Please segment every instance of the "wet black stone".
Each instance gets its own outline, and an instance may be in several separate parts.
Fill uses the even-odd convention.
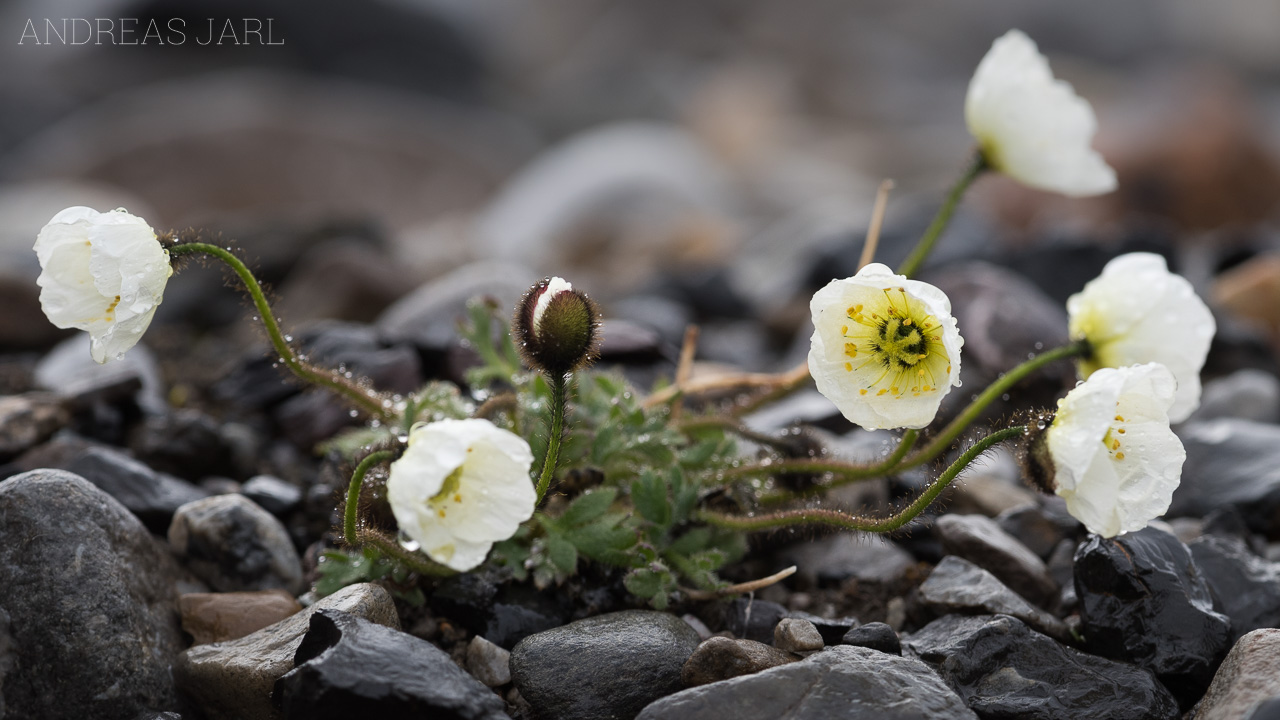
[[[1057,544],[1063,539],[1067,537],[1070,530],[1055,518],[1046,513],[1039,505],[1027,504],[1004,511],[994,519],[999,526],[1044,560],[1048,560]]]
[[[940,618],[904,640],[904,651],[930,664],[983,720],[1106,718],[1110,720],[1171,720],[1178,717],[1178,705],[1168,691],[1146,670],[1065,647],[1049,637],[1036,632],[1017,619],[1004,615],[965,617],[950,615]]]
[[[841,644],[864,647],[895,655],[901,655],[901,643],[898,634],[887,624],[880,622],[872,622],[849,630],[841,640]]]
[[[405,720],[428,717],[455,720],[505,720],[504,702],[458,666],[445,653],[427,641],[341,611],[322,609],[311,615],[310,627],[294,654],[295,668],[276,682],[273,698],[287,720],[348,720],[354,717],[373,717]]]
[[[58,448],[36,448],[30,457],[20,458],[20,464],[28,465],[42,461],[44,466],[67,470],[84,478],[114,498],[135,515],[154,533],[163,534],[168,528],[175,511],[184,504],[207,496],[208,492],[188,482],[166,474],[156,472],[141,462],[111,447],[89,444],[74,437],[54,439],[49,445],[57,444]]]
[[[140,460],[155,470],[172,474],[190,481],[195,481],[210,475],[233,475],[235,472],[229,447],[223,442],[218,423],[208,415],[192,409],[181,409],[162,415],[149,416],[131,432],[129,447]]]
[[[240,493],[278,517],[286,515],[300,507],[302,503],[303,495],[302,489],[279,478],[267,475],[260,475],[249,479],[240,489]]]
[[[1179,433],[1187,453],[1180,485],[1175,491],[1167,515],[1204,517],[1219,507],[1230,505],[1239,510],[1249,528],[1274,540],[1280,539],[1280,426],[1235,419],[1222,419],[1203,423],[1186,423]]]
[[[790,616],[790,611],[781,605],[773,602],[740,597],[712,608],[704,619],[714,631],[729,631],[736,637],[772,644],[774,629],[783,618]]]
[[[534,717],[561,720],[593,720],[601,718],[632,719],[650,702],[681,690],[681,669],[701,641],[696,631],[676,615],[650,611],[630,610],[586,619],[524,638],[512,651],[510,663],[513,682],[533,710]]]
[[[1280,720],[1280,697],[1276,697],[1265,701],[1258,705],[1246,716],[1241,720]]]
[[[1091,240],[1064,238],[1052,243],[1038,245],[1032,250],[1025,250],[1009,253],[1002,262],[1025,276],[1059,305],[1064,305],[1069,296],[1080,291],[1087,282],[1097,277],[1108,262],[1119,254],[1131,252],[1151,252],[1165,255],[1169,261],[1170,240],[1162,235],[1153,237],[1137,234],[1123,240],[1121,245],[1114,247],[1104,247]],[[1176,272],[1176,266],[1171,263],[1170,267]]]
[[[1265,555],[1266,551],[1266,543],[1265,539],[1251,531],[1243,516],[1235,506],[1228,505],[1214,510],[1204,517],[1201,529],[1201,535],[1215,535],[1238,538],[1243,541],[1252,552],[1260,556]]]
[[[1254,629],[1280,627],[1280,563],[1269,562],[1253,553],[1240,538],[1216,535],[1208,535],[1193,541],[1189,546],[1197,567],[1212,591],[1215,609],[1231,619],[1231,643]]]
[[[1136,664],[1155,673],[1186,707],[1202,695],[1229,646],[1231,620],[1214,610],[1211,592],[1189,549],[1170,534],[1151,526],[1143,530],[1108,539],[1092,535],[1076,549],[1074,577],[1087,650],[1099,655]]]
[[[813,624],[823,638],[824,644],[829,646],[839,644],[848,632],[858,625],[858,620],[852,617],[832,618],[825,618],[802,611],[788,611],[786,618],[804,620]]]
[[[968,560],[988,571],[1015,592],[1032,603],[1042,607],[1049,607],[1057,598],[1060,589],[1050,576],[1042,559],[1004,530],[992,519],[979,515],[952,515],[939,516],[934,527],[945,552]]]
[[[924,583],[918,587],[917,597],[922,605],[940,615],[951,613],[962,614],[1005,614],[1017,618],[1035,629],[1059,640],[1068,640],[1069,632],[1065,624],[1055,616],[1033,606],[1002,583],[989,572],[960,557],[947,555],[933,570]]]
[[[326,369],[344,368],[359,376],[367,377],[378,390],[390,392],[409,392],[418,388],[422,381],[421,359],[415,349],[406,342],[383,342],[374,327],[362,324],[331,321],[318,323],[300,335],[297,345],[309,362]],[[298,394],[301,389],[285,368],[277,367],[279,358],[260,347],[245,354],[238,367],[214,385],[215,397],[245,408],[258,409],[273,407]],[[344,409],[348,409],[341,401],[324,393],[312,393]],[[300,411],[288,416],[295,420],[303,417]]]
[[[561,626],[569,620],[569,611],[554,599],[527,586],[503,583],[490,573],[477,572],[458,575],[441,582],[429,599],[433,612],[457,623],[468,630],[506,649],[510,649],[523,639],[533,634]]]

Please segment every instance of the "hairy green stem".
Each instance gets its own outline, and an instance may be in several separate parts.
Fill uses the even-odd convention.
[[[548,375],[547,379],[550,385],[552,410],[551,425],[546,455],[537,488],[537,502],[541,503],[549,488],[556,469],[563,433],[567,402],[568,374],[564,375]]]
[[[372,468],[395,457],[395,452],[390,450],[384,450],[371,453],[359,462],[353,472],[349,485],[344,516],[344,536],[348,544],[354,544],[357,534],[358,509],[362,485],[365,477]]]
[[[938,238],[946,228],[963,195],[976,178],[985,170],[989,168],[984,155],[981,151],[977,151],[962,175],[951,188],[939,210],[911,253],[898,269],[898,274],[910,277],[916,274],[932,250]]]
[[[919,466],[933,460],[947,450],[992,403],[1019,382],[1046,365],[1065,358],[1088,355],[1091,349],[1083,340],[1038,354],[1007,372],[988,387],[957,416],[924,446],[908,456],[918,439],[918,430],[908,430],[893,453],[882,461],[873,465],[860,464],[828,459],[788,459],[738,467],[726,471],[722,477],[730,480],[745,477],[776,475],[831,473],[837,477],[832,482],[798,491],[777,491],[762,496],[759,501],[765,505],[774,505],[801,497],[816,494],[848,484]]]
[[[1026,426],[1016,426],[993,432],[969,448],[938,477],[915,501],[899,512],[886,518],[866,518],[835,510],[823,509],[798,509],[745,517],[702,510],[697,517],[708,524],[743,531],[758,531],[798,525],[828,525],[847,530],[870,532],[891,532],[901,528],[928,508],[959,474],[984,452],[1000,442],[1023,435],[1027,430]]]
[[[768,433],[756,431],[747,426],[735,417],[720,415],[712,415],[683,420],[678,423],[679,429],[686,432],[702,429],[721,429],[735,434],[757,444],[781,450],[793,447],[793,443],[784,437],[777,437]]]
[[[357,544],[361,546],[370,546],[374,547],[387,556],[395,559],[411,570],[425,576],[440,577],[446,577],[458,574],[453,569],[433,561],[415,552],[408,550],[395,541],[375,531],[366,529],[360,531],[357,537]]]
[[[759,501],[765,505],[774,505],[805,496],[816,494],[851,483],[882,476],[894,470],[915,444],[919,436],[919,430],[911,429],[905,431],[900,441],[893,451],[880,462],[870,465],[858,464],[834,460],[815,459],[811,460],[795,459],[782,460],[764,465],[741,466],[725,472],[726,477],[733,478],[763,474],[832,474],[838,476],[832,482],[796,491],[779,490],[762,496]]]
[[[166,248],[171,256],[194,253],[201,253],[214,257],[228,265],[238,276],[252,299],[264,327],[279,358],[297,377],[304,381],[330,390],[342,396],[357,409],[367,414],[388,422],[396,420],[393,408],[384,406],[383,399],[377,393],[361,387],[335,372],[321,370],[299,359],[282,332],[274,316],[259,282],[245,264],[231,252],[219,246],[200,242],[181,242]]]
[[[898,469],[903,470],[919,466],[936,458],[948,449],[955,441],[986,409],[989,405],[1019,382],[1042,367],[1062,359],[1086,355],[1090,352],[1088,344],[1083,341],[1077,341],[1039,354],[1008,371],[990,385],[957,416],[925,445],[903,462]]]

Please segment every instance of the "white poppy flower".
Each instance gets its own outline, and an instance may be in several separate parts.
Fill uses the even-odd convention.
[[[86,207],[72,207],[59,212],[39,232],[34,248],[43,270],[36,282],[41,288],[40,301],[46,316],[59,328],[78,328],[90,333],[92,358],[101,364],[119,358],[139,340],[151,322],[172,271],[168,256],[153,230],[145,221],[122,210],[101,213]]]
[[[921,428],[931,423],[944,396],[959,383],[961,340],[947,295],[932,285],[894,274],[887,266],[873,262],[852,277],[833,281],[813,295],[810,308],[814,325],[808,364],[819,391],[834,403],[849,420],[865,428]]]
[[[1084,379],[1100,368],[1157,362],[1169,368],[1177,382],[1177,392],[1169,415],[1172,422],[1182,422],[1198,407],[1201,391],[1200,376],[1216,327],[1212,314],[1185,278],[1169,272],[1164,257],[1151,253],[1132,253],[1116,257],[1106,265],[1101,275],[1087,284],[1081,292],[1069,297],[1067,304],[1072,338],[1088,340],[1092,350],[1091,356],[1080,361],[1077,368]]]
[[[482,563],[493,543],[511,537],[521,523],[531,518],[537,498],[528,472],[534,460],[529,446],[522,438],[483,419],[448,420],[416,425],[410,432],[407,451],[391,465],[387,488],[388,499],[401,531],[432,559],[462,573]]]
[[[1054,78],[1047,62],[1031,39],[1018,30],[1011,30],[995,41],[975,72],[968,89],[965,108],[966,121],[971,134],[976,138],[989,165],[1029,186],[1073,196],[1087,196],[1110,192],[1116,188],[1116,174],[1090,145],[1096,130],[1096,119],[1089,103],[1077,95],[1068,83]]]
[[[1173,402],[1176,384],[1173,374],[1159,363],[1098,370],[1060,400],[1055,418],[1044,436],[1054,468],[1055,492],[1066,500],[1068,511],[1092,532],[1108,537],[1141,529],[1167,510],[1179,482],[1186,453],[1180,441],[1170,428],[1167,412]]]

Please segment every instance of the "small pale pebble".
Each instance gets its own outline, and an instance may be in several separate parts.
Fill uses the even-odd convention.
[[[466,653],[466,662],[467,668],[473,676],[488,687],[499,687],[512,682],[509,664],[510,652],[480,636],[474,636],[469,644]]]
[[[713,634],[704,622],[692,614],[686,614],[681,617],[685,622],[697,632],[701,640],[705,641],[710,638]]]
[[[821,635],[817,628],[810,621],[791,618],[785,618],[779,622],[774,631],[774,646],[779,649],[791,652],[804,652],[820,650],[825,646]]]
[[[889,600],[886,607],[886,614],[885,623],[897,632],[900,632],[906,621],[906,604],[904,599],[900,597],[896,597]]]

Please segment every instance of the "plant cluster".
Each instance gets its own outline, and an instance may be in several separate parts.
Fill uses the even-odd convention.
[[[340,535],[351,551],[327,555],[320,592],[362,579],[381,579],[411,601],[422,601],[418,580],[470,571],[488,562],[543,587],[560,583],[590,562],[618,568],[630,593],[659,609],[678,597],[703,599],[747,591],[785,575],[729,586],[718,572],[745,552],[744,533],[801,524],[890,533],[919,516],[981,453],[1002,442],[1022,446],[1031,479],[1066,499],[1068,509],[1091,531],[1107,537],[1141,528],[1168,508],[1186,453],[1168,425],[1186,418],[1199,402],[1199,374],[1215,329],[1212,316],[1186,280],[1169,272],[1161,256],[1137,253],[1118,258],[1067,303],[1072,341],[1009,369],[942,428],[927,434],[943,399],[958,384],[964,336],[941,289],[912,278],[931,251],[967,188],[985,172],[1001,172],[1033,187],[1080,197],[1114,190],[1116,174],[1090,146],[1096,123],[1090,105],[1057,79],[1028,37],[1014,30],[996,41],[970,83],[964,114],[979,149],[912,253],[897,271],[875,262],[873,235],[856,276],[835,280],[813,295],[811,351],[804,365],[779,375],[746,375],[707,383],[686,377],[695,344],[689,340],[674,382],[643,395],[615,372],[588,370],[598,348],[600,324],[597,305],[565,280],[554,276],[531,288],[515,310],[510,329],[497,307],[473,302],[461,333],[480,359],[463,388],[437,381],[406,397],[386,395],[348,374],[314,366],[290,345],[250,270],[228,250],[187,234],[161,236],[129,213],[72,208],[57,214],[37,237],[43,309],[56,325],[87,330],[98,362],[118,358],[144,334],[178,258],[198,254],[225,262],[245,285],[282,365],[301,380],[336,393],[371,421],[369,427],[330,440],[354,465]],[[810,380],[852,422],[865,428],[902,430],[887,458],[859,465],[827,456],[803,435],[768,436],[746,428],[739,417]],[[1000,427],[963,448],[956,444],[988,406],[1041,366],[1074,359],[1082,382],[1050,409],[1026,423]],[[928,464],[955,457],[921,493],[888,517],[859,514],[812,504],[830,489]],[[384,528],[368,518],[368,503],[388,503],[396,524]],[[365,493],[367,477],[385,484],[385,494]],[[707,400],[725,389],[736,399],[727,403]]]

